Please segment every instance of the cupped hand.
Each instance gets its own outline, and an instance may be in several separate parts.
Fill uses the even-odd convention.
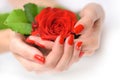
[[[91,3],[87,5],[80,13],[81,19],[76,23],[74,31],[77,35],[82,35],[79,38],[75,39],[75,43],[76,49],[80,44],[80,42],[82,42],[81,47],[80,54],[79,52],[79,56],[78,58],[78,54],[74,53],[76,54],[72,54],[76,56],[73,56],[71,61],[70,64],[70,65],[77,61],[79,61],[80,57],[84,56],[82,55],[87,56],[89,56],[93,54],[99,47],[100,46],[101,30],[102,28],[101,27],[103,23],[104,17],[105,16],[103,8],[98,4],[94,3]],[[76,51],[75,49],[74,51]]]
[[[71,34],[71,35],[66,38],[64,42],[64,39],[63,35],[62,35],[58,37],[57,38],[54,43],[53,47],[51,47],[51,51],[50,52],[46,57],[46,59],[45,57],[46,61],[44,65],[45,68],[49,70],[47,71],[53,71],[57,72],[55,71],[59,72],[63,71],[67,69],[73,55],[73,53],[75,53],[79,55],[80,48],[76,51],[74,51],[74,35]],[[42,44],[40,40],[42,39],[40,37],[32,36],[30,36],[29,39],[33,41],[38,42],[38,43],[43,45],[43,42]],[[36,72],[41,72],[41,70],[37,70]]]
[[[81,52],[82,52],[86,53],[83,55],[92,55],[95,51],[96,50],[98,49],[100,45],[99,46],[100,42],[101,32],[102,27],[101,27],[103,23],[104,17],[105,16],[104,11],[101,6],[95,3],[91,3],[89,4],[82,10],[80,14],[81,18],[77,23],[75,26],[75,29],[79,29],[77,28],[83,26],[84,28],[85,29],[81,32],[76,34],[80,34],[81,35],[78,39],[74,40],[77,42],[78,41],[82,41],[83,43],[81,48]]]
[[[9,47],[11,52],[13,52],[13,54],[18,61],[28,70],[31,71],[35,71],[36,69],[47,70],[43,67],[42,67],[45,62],[45,56],[43,54],[46,52],[42,52],[38,49],[32,46],[28,45],[25,41],[25,37],[19,34],[12,31],[11,30],[10,36],[10,40]],[[48,43],[44,46],[49,49],[50,48],[46,46],[54,45],[53,44],[53,42],[47,41],[44,42],[43,40],[42,43]]]

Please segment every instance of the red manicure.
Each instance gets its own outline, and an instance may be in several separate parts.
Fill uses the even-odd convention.
[[[34,41],[29,39],[28,37],[25,41],[26,42],[30,44],[34,44],[35,42]]]
[[[64,38],[62,34],[60,37],[59,43],[61,44],[64,44]]]
[[[81,58],[84,54],[84,52],[80,52],[79,57]]]
[[[68,43],[69,45],[73,45],[74,41],[74,35],[71,34],[69,38]]]
[[[76,46],[76,49],[79,50],[81,45],[82,45],[82,42],[78,42]]]
[[[45,58],[37,54],[33,57],[37,60],[37,61],[43,64],[45,63]]]
[[[73,33],[78,34],[84,29],[84,26],[80,24],[74,28]]]
[[[37,42],[35,42],[36,45],[42,48],[47,48],[45,46]]]

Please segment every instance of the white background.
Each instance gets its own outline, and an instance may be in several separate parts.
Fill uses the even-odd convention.
[[[100,2],[100,4],[102,4],[105,10],[106,14],[106,18],[105,22],[103,26],[103,32],[101,42],[101,46],[99,50],[94,55],[90,57],[86,57],[82,58],[79,62],[72,66],[68,71],[60,73],[54,74],[45,74],[37,75],[33,73],[27,72],[17,60],[12,56],[10,52],[9,52],[6,54],[4,54],[0,55],[0,80],[120,80],[120,4],[119,0],[98,0],[95,2]],[[63,0],[58,0],[59,2],[65,6],[70,8],[71,10],[78,11],[81,5],[82,7],[86,2],[90,2],[92,0]],[[3,11],[9,11],[11,10],[9,6],[6,2],[6,0],[1,0],[0,3],[0,12]]]

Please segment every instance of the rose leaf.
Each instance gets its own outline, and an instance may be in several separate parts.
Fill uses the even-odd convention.
[[[3,13],[5,14],[0,14],[0,30],[3,29],[7,29],[9,27],[3,24],[6,19],[7,18],[9,14],[7,13]]]
[[[0,14],[0,23],[4,23],[4,22],[7,18],[9,14],[7,13],[3,13],[5,14]]]
[[[78,13],[77,15],[76,13],[77,20],[80,20],[81,18]]]
[[[32,30],[31,24],[27,23],[7,23],[7,24],[11,30],[12,29],[14,31],[24,35],[30,35],[30,34]]]
[[[0,23],[0,30],[10,28],[8,26],[3,24],[4,23]]]
[[[7,23],[15,23],[22,22],[27,23],[28,22],[26,16],[25,17],[25,12],[23,10],[19,9],[15,10],[13,10],[9,15],[5,21],[4,23],[6,24]]]
[[[24,8],[26,16],[29,22],[32,23],[34,21],[34,17],[38,14],[37,12],[38,8],[37,5],[36,5],[32,3],[27,3],[29,4],[24,5]]]

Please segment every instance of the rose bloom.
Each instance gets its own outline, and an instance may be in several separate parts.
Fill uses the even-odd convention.
[[[75,24],[76,24],[77,20],[77,19],[76,15],[72,12],[68,10],[58,8],[54,8],[46,7],[48,8],[44,8],[35,18],[35,21],[32,26],[33,32],[32,30],[32,35],[39,36],[43,39],[47,40],[51,40],[54,41],[57,37],[58,36],[62,34],[63,36],[64,34],[65,39],[68,35],[69,36],[73,29]]]

